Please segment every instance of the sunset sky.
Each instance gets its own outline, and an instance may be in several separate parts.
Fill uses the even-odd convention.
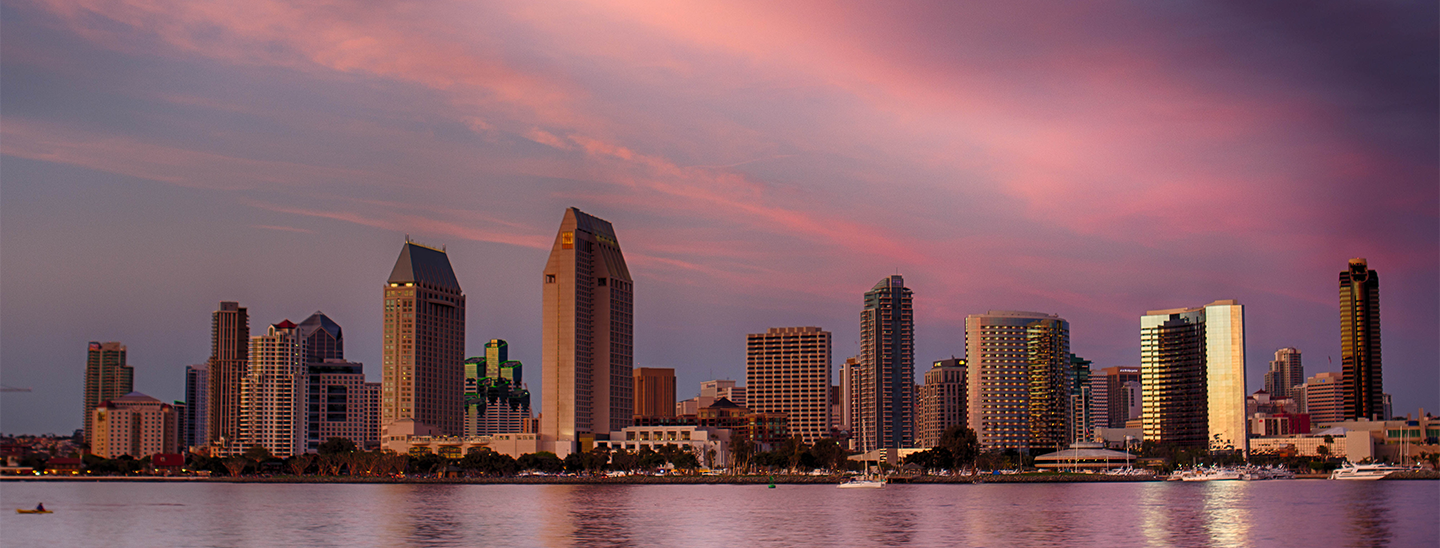
[[[119,340],[128,346],[137,390],[164,400],[184,399],[183,368],[209,356],[210,314],[223,299],[249,307],[252,332],[322,310],[345,328],[347,356],[379,381],[382,286],[406,237],[447,249],[468,299],[468,354],[493,337],[507,339],[539,394],[541,270],[565,206],[612,221],[635,280],[636,366],[677,368],[680,399],[693,396],[705,378],[744,379],[744,335],[774,326],[816,325],[835,333],[834,362],[856,354],[862,293],[897,271],[915,293],[918,374],[934,360],[964,355],[963,317],[993,309],[1055,312],[1071,322],[1071,350],[1102,367],[1139,364],[1139,318],[1145,311],[1236,299],[1246,307],[1248,378],[1254,392],[1278,347],[1299,347],[1307,375],[1340,369],[1337,277],[1350,257],[1365,257],[1380,274],[1385,386],[1399,414],[1440,408],[1440,41],[1436,3],[1364,2],[1256,6],[1252,3],[668,2],[197,2],[157,0],[13,0],[0,6],[0,380],[35,391],[0,396],[0,431],[66,433],[80,426],[86,342]]]

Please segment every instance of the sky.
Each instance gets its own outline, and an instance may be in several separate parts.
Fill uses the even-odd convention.
[[[93,340],[126,343],[136,390],[167,401],[184,399],[184,367],[209,357],[210,314],[223,299],[249,308],[252,332],[322,310],[345,328],[346,354],[378,382],[382,286],[406,238],[446,248],[467,297],[467,353],[478,354],[487,339],[506,338],[539,398],[541,270],[566,206],[612,221],[635,282],[635,366],[676,368],[679,399],[694,396],[702,379],[744,379],[745,335],[778,326],[819,326],[834,333],[834,363],[857,353],[862,293],[897,272],[914,292],[917,376],[934,360],[964,355],[964,317],[993,309],[1057,313],[1071,324],[1071,350],[1102,367],[1139,364],[1139,318],[1144,312],[1235,299],[1245,306],[1248,385],[1257,390],[1277,348],[1299,347],[1307,375],[1340,369],[1338,275],[1352,257],[1365,257],[1381,278],[1384,385],[1398,414],[1440,408],[1440,18],[1435,3],[1057,2],[322,2],[133,0],[13,0],[0,4],[0,383],[34,391],[0,393],[0,432],[67,433],[80,426],[86,343]]]

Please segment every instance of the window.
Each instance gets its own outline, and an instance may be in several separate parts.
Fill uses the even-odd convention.
[[[546,274],[545,277],[545,283],[556,283],[556,276],[553,274]]]

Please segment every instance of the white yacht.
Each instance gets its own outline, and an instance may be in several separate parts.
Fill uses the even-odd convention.
[[[856,489],[854,488],[883,488],[887,482],[882,479],[873,479],[866,476],[856,476],[836,486],[839,488]]]
[[[1335,480],[1379,480],[1395,472],[1414,470],[1413,468],[1384,464],[1355,464],[1347,462],[1340,468],[1331,472],[1330,479]]]
[[[1229,468],[1220,468],[1218,467],[1194,471],[1194,473],[1182,476],[1181,481],[1210,481],[1237,480],[1241,480],[1241,472],[1237,470]]]

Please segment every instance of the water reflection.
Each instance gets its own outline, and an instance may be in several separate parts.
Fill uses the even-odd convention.
[[[1392,503],[1377,482],[1345,482],[1346,531],[1349,537],[1348,546],[1367,546],[1388,545],[1392,535],[1390,527],[1393,520],[1391,507]]]

